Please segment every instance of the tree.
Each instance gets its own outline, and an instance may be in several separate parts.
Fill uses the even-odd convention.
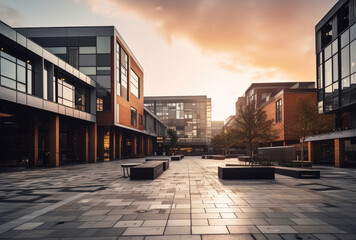
[[[213,136],[211,142],[212,145],[217,148],[224,148],[224,155],[228,153],[228,149],[233,145],[233,141],[231,137],[231,131],[229,127],[225,125],[224,125],[220,132]]]
[[[323,115],[318,113],[318,108],[315,102],[309,99],[300,97],[297,100],[297,106],[294,112],[292,120],[285,124],[285,128],[287,132],[295,136],[300,139],[301,143],[301,156],[302,166],[303,168],[304,156],[304,145],[306,138],[316,134],[319,134],[324,132],[331,131],[332,127],[332,115]]]
[[[267,142],[271,142],[278,138],[278,132],[273,129],[274,124],[274,120],[267,120],[267,116],[265,111],[260,108],[256,108],[254,103],[251,103],[244,108],[239,108],[239,113],[235,120],[232,131],[235,140],[238,145],[243,145],[247,147],[247,150],[251,160],[252,168],[253,166],[253,154],[257,149],[261,145]]]
[[[168,129],[167,132],[167,136],[168,134],[170,148],[172,148],[178,144],[179,139],[177,135],[177,132],[173,129]]]

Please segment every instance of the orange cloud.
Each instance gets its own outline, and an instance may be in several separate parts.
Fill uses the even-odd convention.
[[[246,66],[259,68],[263,70],[267,69],[268,76],[273,77],[274,74],[289,76],[288,80],[309,81],[315,79],[314,26],[337,0],[209,0],[110,0],[88,0],[93,8],[107,4],[113,12],[122,11],[139,16],[153,23],[164,37],[169,40],[178,37],[188,38],[203,50],[215,53],[221,53],[230,56],[229,63],[219,63],[220,67],[234,71],[239,71]]]

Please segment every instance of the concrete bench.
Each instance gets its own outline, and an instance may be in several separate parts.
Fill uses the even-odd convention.
[[[130,174],[129,169],[133,167],[141,165],[143,163],[123,163],[125,164],[121,164],[121,166],[123,169],[123,175],[125,178],[130,176]]]
[[[221,155],[214,155],[213,158],[213,160],[225,160],[225,156]]]
[[[220,179],[231,179],[229,180],[236,179],[275,179],[275,169],[272,167],[257,166],[253,167],[237,166],[227,166],[225,167],[218,167],[218,175]]]
[[[154,161],[159,161],[163,162],[163,170],[166,171],[169,167],[169,159],[161,159],[149,158],[144,160],[147,162]]]
[[[299,168],[280,167],[275,167],[275,173],[282,175],[288,176],[296,178],[301,178],[316,179],[320,179],[320,171],[316,170]]]
[[[130,180],[152,180],[156,178],[163,173],[163,162],[161,161],[151,161],[146,163],[133,167],[130,168]]]
[[[174,155],[176,156],[171,156],[171,161],[179,161],[185,157],[182,155]]]

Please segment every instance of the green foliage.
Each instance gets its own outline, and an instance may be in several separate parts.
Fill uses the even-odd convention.
[[[177,132],[176,131],[172,129],[168,129],[167,132],[168,137],[170,141],[170,143],[169,141],[171,147],[172,147],[178,144],[179,139],[177,135]]]
[[[244,108],[239,108],[239,113],[235,120],[234,125],[232,130],[232,134],[237,144],[246,146],[253,163],[253,154],[257,149],[260,146],[265,143],[273,141],[278,138],[278,132],[273,129],[274,124],[273,120],[267,120],[267,116],[265,111],[260,108],[256,108],[254,103],[251,103]]]

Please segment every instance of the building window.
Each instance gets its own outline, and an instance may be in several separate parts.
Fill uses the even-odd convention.
[[[276,104],[276,122],[281,122],[282,120],[282,99],[281,99],[277,101]]]
[[[10,55],[0,50],[0,73],[1,77],[0,81],[0,85],[30,94],[32,94],[32,66],[29,61],[25,62]]]
[[[121,75],[120,73],[121,80],[120,78],[121,88],[121,97],[128,101],[129,100],[128,87],[128,56],[125,51],[121,48],[120,55],[121,58],[120,59],[121,66],[120,71]]]
[[[97,111],[103,111],[103,99],[98,97],[97,100]]]
[[[74,100],[75,91],[75,87],[67,83],[66,83],[64,78],[60,78],[59,80],[58,78],[58,103],[69,107],[74,108],[75,105]]]
[[[72,66],[77,69],[79,69],[79,51],[78,47],[69,47],[68,50],[68,63]]]
[[[131,93],[132,93],[138,98],[140,98],[140,79],[135,72],[131,69],[130,70],[130,89]]]
[[[142,125],[143,125],[143,117],[140,113],[139,115],[139,124]]]
[[[137,110],[135,108],[131,107],[131,125],[136,127],[137,125]]]

